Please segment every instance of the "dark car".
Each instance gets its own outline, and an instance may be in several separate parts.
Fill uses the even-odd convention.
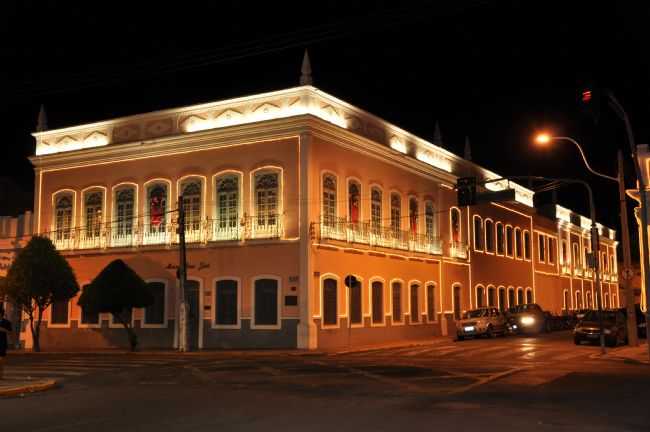
[[[554,314],[548,311],[543,312],[545,319],[545,324],[544,328],[546,332],[557,331],[562,330],[566,328],[564,318],[560,316]]]
[[[514,306],[508,309],[507,313],[509,324],[514,333],[536,334],[546,330],[546,319],[544,312],[538,304],[532,303]]]
[[[642,312],[639,304],[636,304],[635,307],[636,314],[637,332],[639,338],[647,338],[647,330],[646,317],[644,313]],[[623,308],[618,309],[623,315],[627,320],[627,310],[624,306]]]
[[[603,331],[606,345],[612,347],[626,343],[627,338],[626,323],[624,315],[619,311],[602,311]],[[583,342],[599,343],[600,339],[600,316],[598,311],[588,311],[580,322],[579,321],[574,330],[574,341],[577,346]]]

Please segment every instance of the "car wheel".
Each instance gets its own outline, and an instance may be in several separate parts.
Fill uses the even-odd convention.
[[[546,333],[550,333],[553,330],[550,322],[546,321],[544,327],[545,327],[545,331]]]
[[[493,338],[494,336],[494,334],[493,329],[491,325],[489,325],[486,331],[486,334],[487,338]]]
[[[464,336],[457,336],[456,342],[457,341],[462,341],[464,340]]]
[[[580,345],[582,341],[581,338],[578,337],[574,337],[574,341],[575,345]]]

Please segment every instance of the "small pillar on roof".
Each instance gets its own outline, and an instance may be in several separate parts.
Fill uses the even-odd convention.
[[[472,160],[471,147],[470,141],[468,136],[465,137],[464,152],[464,159],[470,161]]]
[[[436,121],[435,126],[433,140],[433,144],[437,145],[438,146],[442,146],[443,144],[439,123],[440,122]]]
[[[305,49],[301,68],[300,85],[313,85],[313,82],[311,73],[312,73],[308,51],[309,50]]]
[[[36,130],[38,132],[42,132],[47,130],[48,129],[46,112],[43,104],[41,104],[39,112],[37,121]]]

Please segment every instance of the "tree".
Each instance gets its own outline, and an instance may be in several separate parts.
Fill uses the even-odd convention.
[[[46,237],[34,236],[18,254],[8,271],[6,281],[0,288],[9,299],[13,303],[28,315],[33,341],[33,351],[40,352],[40,327],[44,311],[55,302],[67,301],[78,293],[79,287],[72,269],[68,262],[56,249],[52,242]]]
[[[111,313],[115,320],[123,325],[126,331],[131,350],[135,351],[137,347],[137,337],[131,325],[131,321],[128,317],[132,308],[141,308],[154,304],[154,297],[144,280],[122,260],[118,259],[108,264],[100,273],[84,290],[77,304],[90,313]]]

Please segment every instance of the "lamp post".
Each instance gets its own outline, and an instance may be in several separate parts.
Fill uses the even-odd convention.
[[[536,137],[537,144],[546,144],[552,141],[567,141],[574,144],[578,149],[586,167],[594,175],[618,183],[621,226],[621,235],[624,261],[623,278],[623,284],[626,296],[627,326],[628,342],[630,346],[638,346],[636,315],[634,297],[631,285],[631,280],[628,276],[631,272],[631,259],[630,242],[627,209],[625,194],[623,163],[623,156],[620,150],[618,152],[618,176],[614,177],[604,174],[598,172],[591,167],[580,144],[575,140],[569,137],[557,136],[551,136],[547,134],[541,134]],[[600,300],[602,300],[602,293],[600,293],[600,286],[596,292],[601,294]]]

